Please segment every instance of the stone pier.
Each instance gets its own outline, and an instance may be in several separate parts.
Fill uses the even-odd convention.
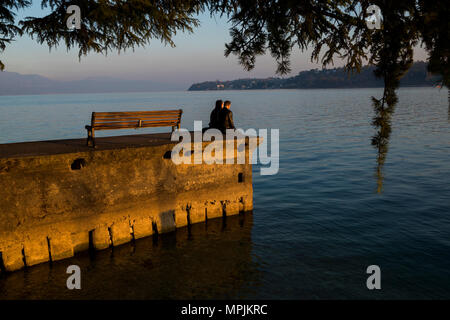
[[[78,139],[17,143],[0,145],[0,272],[12,271],[41,263],[69,258],[78,252],[90,249],[99,250],[122,244],[158,233],[172,232],[177,228],[215,218],[251,211],[253,207],[252,166],[250,162],[253,146],[259,144],[256,137],[236,139],[235,151],[245,146],[246,158],[245,164],[174,164],[170,157],[171,150],[178,143],[170,141],[170,134],[143,134],[139,135],[97,138],[98,147],[94,149],[85,146],[85,139]],[[200,144],[203,151],[210,142],[204,142]],[[192,150],[198,150],[192,143]]]

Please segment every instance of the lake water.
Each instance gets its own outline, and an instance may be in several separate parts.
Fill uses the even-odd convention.
[[[329,299],[399,299],[450,298],[450,113],[446,91],[430,88],[407,88],[399,90],[399,102],[392,120],[392,133],[384,168],[383,193],[377,193],[377,151],[370,143],[376,131],[371,125],[373,114],[370,96],[381,96],[382,89],[239,91],[19,96],[0,96],[0,143],[85,137],[84,125],[89,123],[91,111],[140,110],[179,108],[184,110],[182,127],[192,129],[194,120],[207,121],[214,101],[218,98],[231,100],[236,126],[243,128],[280,129],[280,170],[276,176],[260,176],[259,165],[254,165],[254,210],[251,214],[210,221],[155,238],[147,238],[93,255],[83,253],[71,259],[37,266],[0,277],[0,299],[25,298],[113,298],[158,299],[162,298]],[[68,291],[65,286],[67,276],[64,269],[70,264],[78,264],[82,269],[82,291]],[[366,268],[371,265],[380,265],[382,290],[369,291],[366,286]],[[125,130],[101,133],[97,136],[137,133]],[[138,133],[159,131],[148,128]]]

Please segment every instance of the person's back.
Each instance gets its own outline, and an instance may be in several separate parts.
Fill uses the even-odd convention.
[[[215,107],[212,111],[210,115],[210,120],[209,127],[212,128],[219,128],[220,114],[220,112],[223,108],[223,101],[221,100],[217,100],[216,103]]]
[[[219,128],[224,134],[226,131],[226,129],[235,129],[233,118],[233,114],[231,110],[230,111],[231,102],[229,101],[225,101],[224,106],[220,111],[219,116]]]

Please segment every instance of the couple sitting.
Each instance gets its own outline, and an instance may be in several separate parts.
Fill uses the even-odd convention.
[[[216,101],[215,109],[211,112],[210,119],[209,128],[213,128],[218,129],[223,133],[225,133],[227,129],[235,129],[233,118],[233,114],[231,110],[230,111],[231,102],[227,101],[223,102],[221,99]]]

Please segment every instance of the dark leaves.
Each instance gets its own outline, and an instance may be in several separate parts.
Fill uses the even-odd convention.
[[[15,1],[11,0],[5,0],[1,1],[0,12],[0,52],[4,51],[7,45],[13,40],[16,35],[22,35],[22,31],[19,27],[15,25],[15,13],[11,10],[17,10],[29,6],[32,1],[22,0]],[[4,70],[4,65],[0,60],[0,71]]]

